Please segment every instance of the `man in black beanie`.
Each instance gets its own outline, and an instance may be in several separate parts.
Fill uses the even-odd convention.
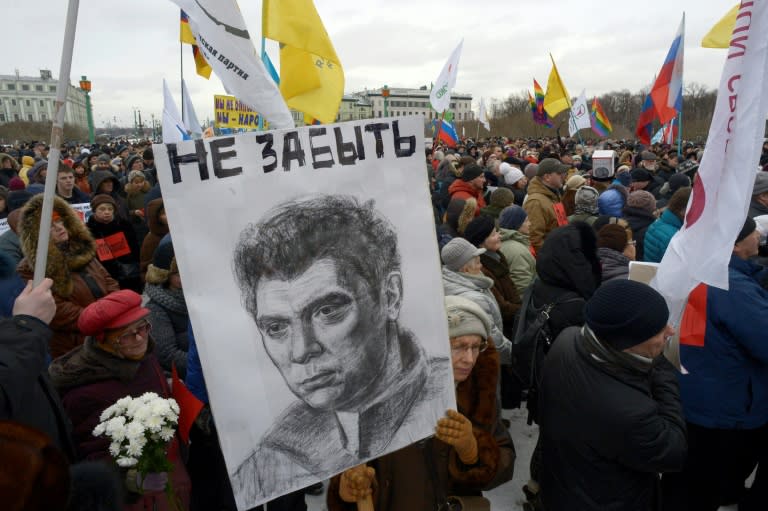
[[[628,280],[614,280],[603,284],[586,303],[584,311],[586,326],[569,327],[560,334],[545,359],[541,385],[539,420],[543,453],[540,484],[544,507],[548,511],[603,511],[608,509],[642,511],[658,510],[659,473],[681,470],[687,450],[686,433],[674,367],[661,354],[674,329],[667,324],[669,312],[663,297],[648,285]]]

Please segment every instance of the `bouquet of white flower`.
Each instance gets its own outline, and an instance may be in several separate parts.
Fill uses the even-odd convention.
[[[93,430],[94,437],[107,436],[111,441],[109,451],[120,467],[135,469],[139,476],[137,484],[139,489],[143,488],[143,483],[148,474],[169,473],[173,467],[166,454],[167,445],[173,439],[178,422],[179,408],[175,400],[162,398],[154,393],[148,392],[137,398],[127,396],[122,398],[102,412],[99,423]],[[172,495],[169,479],[165,483],[165,491]]]

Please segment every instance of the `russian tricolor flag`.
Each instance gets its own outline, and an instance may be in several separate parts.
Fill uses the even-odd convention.
[[[454,125],[450,122],[444,119],[438,120],[433,118],[432,125],[433,135],[436,131],[438,133],[438,140],[444,143],[449,147],[456,147],[458,143],[459,138],[455,129]],[[439,121],[441,124],[437,125]]]
[[[650,93],[661,125],[669,123],[682,109],[682,91],[685,18],[684,13],[678,31]]]

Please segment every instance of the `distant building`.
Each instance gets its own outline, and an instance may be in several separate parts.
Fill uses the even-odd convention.
[[[55,102],[57,91],[58,80],[53,78],[50,70],[40,70],[40,76],[36,77],[13,75],[0,75],[0,124],[17,121],[51,122],[55,114]],[[87,118],[85,98],[85,94],[81,89],[70,84],[67,94],[65,117],[65,122],[87,128]]]
[[[344,95],[335,121],[340,122],[373,118],[416,115],[422,115],[426,121],[441,117],[432,108],[429,101],[430,92],[425,85],[418,89],[404,88],[390,88],[385,116],[383,88],[360,91]],[[453,92],[451,96],[450,110],[454,113],[454,121],[465,121],[474,119],[474,115],[471,107],[472,95]],[[293,120],[297,126],[304,126],[304,113],[291,110]]]

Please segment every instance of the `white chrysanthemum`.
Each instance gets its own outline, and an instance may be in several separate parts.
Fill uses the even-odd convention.
[[[106,430],[106,423],[104,422],[99,423],[94,429],[92,433],[92,435],[97,437],[103,435]]]
[[[125,410],[128,406],[133,400],[134,399],[130,396],[126,396],[124,397],[119,399],[115,404],[116,407],[120,410]]]
[[[179,406],[177,402],[173,398],[167,400],[172,411],[177,415],[179,414]]]
[[[103,422],[110,418],[111,418],[117,414],[117,409],[115,405],[112,405],[107,408],[101,413],[100,417],[100,421]]]
[[[174,436],[175,432],[174,428],[165,427],[160,430],[159,435],[162,440],[166,442],[170,441]]]
[[[107,435],[112,439],[116,441],[120,441],[125,438],[126,433],[125,428],[125,417],[119,416],[111,419],[106,423],[105,430]]]
[[[144,423],[147,429],[154,433],[159,432],[163,426],[165,421],[164,421],[163,417],[156,415],[150,415]]]
[[[144,403],[148,403],[155,400],[159,398],[158,394],[157,394],[153,392],[145,392],[140,398]]]
[[[167,400],[163,399],[158,400],[154,401],[149,405],[152,415],[162,416],[166,416],[172,412],[169,404]]]
[[[120,453],[121,443],[119,442],[112,442],[110,445],[109,450],[110,454],[114,457],[117,458]]]
[[[121,467],[131,467],[135,466],[138,462],[139,461],[135,458],[131,457],[121,457],[116,460],[117,464]]]
[[[136,421],[132,421],[127,425],[125,433],[125,437],[132,441],[137,438],[143,438],[145,434],[145,429],[144,425],[140,422]]]
[[[144,448],[147,443],[145,437],[138,437],[130,441],[126,449],[128,454],[133,457],[141,457]]]

